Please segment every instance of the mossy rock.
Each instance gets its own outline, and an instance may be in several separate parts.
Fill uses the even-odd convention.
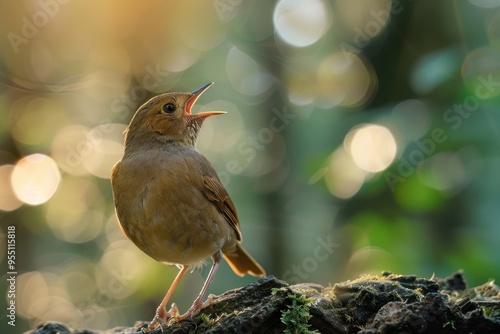
[[[491,281],[474,288],[468,288],[461,272],[456,273],[444,279],[397,275],[386,272],[379,276],[369,275],[362,276],[355,280],[338,283],[328,287],[312,284],[289,285],[285,282],[269,276],[239,289],[231,290],[219,296],[213,297],[213,303],[195,317],[154,330],[151,334],[170,333],[180,334],[203,333],[300,333],[304,334],[317,333],[349,333],[368,334],[391,333],[500,333],[500,288]],[[28,333],[32,334],[91,334],[138,333],[147,326],[148,322],[138,322],[131,328],[120,327],[104,331],[70,329],[62,323],[48,322]]]

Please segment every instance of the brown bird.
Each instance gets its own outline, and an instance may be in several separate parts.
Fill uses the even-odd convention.
[[[125,133],[125,149],[123,157],[112,169],[111,180],[116,211],[122,231],[138,248],[157,261],[178,266],[180,270],[160,305],[147,330],[151,330],[173,318],[179,321],[196,314],[211,302],[202,302],[223,256],[237,275],[250,274],[256,276],[265,276],[265,271],[241,246],[242,238],[235,206],[210,163],[195,147],[196,141],[203,122],[207,117],[226,113],[219,111],[209,111],[191,115],[191,108],[202,93],[214,83],[209,83],[191,93],[167,93],[154,97],[142,105],[135,113]],[[200,265],[208,256],[212,256],[213,264],[200,293],[186,313],[179,316],[175,306],[167,312],[165,308],[178,283],[190,267]]]

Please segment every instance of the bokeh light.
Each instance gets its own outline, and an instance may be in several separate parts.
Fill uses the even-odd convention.
[[[54,159],[63,170],[68,173],[76,176],[80,175],[91,174],[103,178],[109,178],[111,168],[121,157],[123,153],[123,133],[126,128],[124,124],[107,123],[95,127],[91,129],[78,125],[74,125],[63,128],[56,133],[52,145],[52,154]]]
[[[187,69],[194,64],[199,57],[199,53],[195,52],[191,49],[186,47],[181,46],[175,50],[171,53],[170,53],[168,61],[165,61],[160,67],[172,72],[181,72]]]
[[[20,275],[17,279],[17,283],[20,293],[20,301],[18,311],[21,315],[30,320],[33,326],[42,319],[49,319],[55,317],[67,323],[81,323],[80,318],[67,292],[58,285],[60,279],[60,275],[50,272],[28,272]]]
[[[133,244],[128,240],[121,240],[110,244],[106,249],[96,268],[96,280],[99,291],[103,294],[114,300],[124,299],[132,294],[139,286],[142,277],[146,275],[146,265],[138,256],[139,253]],[[130,266],[131,262],[135,265]]]
[[[61,176],[56,164],[52,158],[42,154],[34,154],[25,157],[18,162],[13,170],[11,180],[14,191],[18,198],[25,203],[33,205],[38,205],[46,202],[52,197],[58,188]]]
[[[493,47],[497,49],[500,45],[500,11],[496,10],[491,12],[486,22],[486,31],[490,42]]]
[[[421,100],[410,99],[410,100],[401,101],[393,108],[390,119],[391,121],[397,129],[397,134],[393,134],[406,142],[412,142],[426,135],[430,129],[432,123],[432,119],[429,105]]]
[[[328,168],[325,174],[325,181],[330,192],[335,196],[343,199],[347,199],[355,195],[360,189],[363,184],[368,173],[357,165],[352,158],[352,156],[345,150],[342,145],[333,152],[330,158]]]
[[[62,183],[58,191],[53,198],[48,204],[46,217],[48,225],[56,237],[64,241],[72,243],[80,243],[87,242],[97,237],[101,232],[105,217],[103,211],[103,198],[97,186],[93,182],[79,178],[66,177]]]
[[[316,85],[313,83],[316,81],[315,78],[306,78],[294,76],[289,79],[288,87],[288,98],[291,103],[297,106],[301,106],[301,107],[313,104],[315,101],[316,95]]]
[[[58,132],[54,134],[51,151],[52,151],[52,156],[62,170],[71,175],[79,176],[88,174],[88,172],[83,165],[83,160],[88,155],[91,150],[89,147],[88,133],[89,129],[87,127],[80,125],[73,125],[61,128]]]
[[[225,111],[228,113],[214,118],[210,118],[205,121],[197,142],[197,146],[201,152],[218,153],[224,153],[231,149],[233,145],[239,143],[243,135],[245,127],[241,112],[238,107],[238,106],[231,102],[224,100],[215,100],[217,101],[212,101],[202,106],[195,105],[192,112],[196,114],[199,110],[206,111],[210,110],[215,111]],[[222,131],[219,129],[225,129]]]
[[[427,54],[419,59],[411,75],[411,83],[414,90],[421,94],[425,94],[431,92],[441,85],[445,83],[453,77],[460,66],[460,62],[462,58],[462,51],[453,47],[448,49],[444,49],[433,53]]]
[[[387,251],[379,247],[370,246],[366,246],[356,250],[351,256],[348,261],[346,265],[347,270],[349,273],[368,274],[368,273],[376,275],[383,271],[386,264],[387,263],[394,259],[394,255]],[[367,272],[366,267],[370,267],[371,271]]]
[[[23,204],[17,197],[12,187],[11,180],[11,176],[13,171],[15,167],[14,165],[2,165],[0,168],[0,184],[2,184],[2,187],[0,187],[0,210],[5,211],[11,211],[16,209]]]
[[[390,20],[392,8],[393,4],[391,0],[374,0],[367,2],[363,0],[340,0],[335,2],[334,10],[336,23],[339,29],[339,33],[343,34],[345,39],[353,41],[355,47],[362,48],[368,45],[371,39],[379,35]]]
[[[319,65],[317,76],[318,84],[318,88],[323,98],[346,107],[355,107],[363,105],[371,99],[377,88],[377,77],[370,64],[359,57],[358,55],[347,52],[338,52],[324,58]]]
[[[353,160],[359,168],[372,173],[380,172],[384,170],[391,164],[395,157],[397,152],[397,146],[394,137],[389,129],[383,126],[374,124],[368,124],[359,126],[352,130],[346,137],[344,144],[347,150],[351,155]]]
[[[472,51],[467,54],[462,65],[462,75],[463,79],[469,86],[475,97],[481,100],[486,100],[494,98],[500,95],[500,88],[495,83],[500,74],[500,51],[494,49],[489,47],[484,47]]]
[[[306,2],[298,0],[280,0],[277,4],[274,12],[273,19],[274,26],[278,36],[287,43],[296,47],[304,47],[312,44],[319,40],[326,32],[330,24],[330,20],[326,6],[323,0],[310,0]]]
[[[465,186],[468,179],[465,166],[460,155],[457,153],[444,152],[435,155],[426,160],[418,172],[419,179],[428,186],[438,190],[445,194],[450,196],[457,195]]]
[[[91,174],[101,178],[110,178],[110,171],[113,166],[123,155],[123,133],[126,128],[126,126],[122,124],[103,124],[92,129],[86,134],[88,150],[82,160],[83,165]]]

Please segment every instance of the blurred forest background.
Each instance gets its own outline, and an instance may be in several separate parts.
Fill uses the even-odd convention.
[[[213,163],[239,210],[245,247],[266,269],[268,273],[290,282],[332,283],[383,270],[426,277],[446,275],[463,268],[470,284],[481,284],[490,278],[500,279],[500,176],[499,104],[500,100],[500,0],[336,0],[263,0],[117,1],[37,0],[1,1],[0,6],[0,201],[2,292],[7,290],[7,227],[15,226],[16,254],[16,332],[21,332],[44,320],[59,320],[77,327],[104,329],[150,319],[178,270],[149,259],[121,234],[115,217],[109,178],[110,168],[122,155],[123,132],[137,107],[150,97],[168,91],[191,91],[213,80],[216,84],[200,98],[195,110],[226,110],[228,114],[206,121],[197,147]],[[185,277],[173,298],[183,312],[193,301],[208,271],[208,266]],[[237,278],[224,262],[209,291],[218,294],[254,281],[253,277]],[[8,296],[2,297],[0,332],[13,332],[6,314]]]

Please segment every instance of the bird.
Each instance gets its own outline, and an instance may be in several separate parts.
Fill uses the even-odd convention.
[[[211,82],[192,92],[170,92],[153,97],[138,108],[125,131],[123,157],[112,167],[111,182],[116,215],[122,232],[143,252],[157,261],[178,267],[179,271],[172,283],[145,332],[150,331],[171,321],[180,321],[197,314],[211,302],[203,300],[223,257],[237,276],[248,274],[259,277],[265,276],[265,269],[241,246],[242,238],[239,219],[234,204],[209,160],[196,149],[196,142],[201,128],[206,118],[227,113],[222,111],[208,111],[192,114],[192,108],[197,100],[214,82]],[[172,294],[187,271],[204,263],[210,256],[212,260],[212,266],[200,292],[187,312],[180,316],[175,303],[168,312],[166,307]]]

